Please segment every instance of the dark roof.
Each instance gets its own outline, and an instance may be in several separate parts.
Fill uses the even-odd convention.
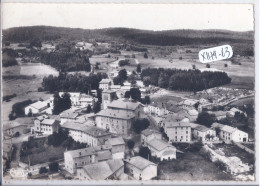
[[[146,168],[147,166],[152,165],[157,166],[156,164],[152,162],[147,160],[148,159],[143,158],[141,156],[137,156],[123,160],[130,164],[134,166],[140,170],[142,170]]]
[[[148,129],[150,128],[144,130],[140,133],[144,135],[144,136],[148,136],[154,133],[160,134],[160,132],[156,130],[152,129]]]
[[[81,124],[73,122],[68,122],[68,121],[64,123],[61,127],[74,130],[81,131],[85,133],[95,137],[99,137],[104,136],[111,135],[111,133],[107,132],[103,129],[96,127],[92,126],[88,126]]]

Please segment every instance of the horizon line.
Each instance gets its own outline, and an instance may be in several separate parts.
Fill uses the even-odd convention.
[[[132,29],[146,31],[160,32],[167,31],[187,30],[202,31],[223,31],[240,32],[252,32],[256,31],[254,29],[252,30],[241,31],[225,29],[216,28],[208,29],[201,29],[183,28],[170,29],[160,30],[153,30],[137,28],[125,27],[112,27],[94,28],[89,28],[71,27],[58,26],[48,25],[27,25],[25,26],[18,26],[6,28],[1,29],[4,30],[5,30],[17,28],[32,27],[46,27],[63,28],[77,29],[88,30],[94,30],[111,29],[116,29],[120,28],[125,29]]]

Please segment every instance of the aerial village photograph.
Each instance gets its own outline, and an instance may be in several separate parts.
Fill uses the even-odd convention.
[[[91,181],[112,180],[119,183],[122,181],[144,183],[148,181],[213,181],[232,181],[248,183],[256,181],[255,132],[255,69],[254,4],[108,4],[2,3],[2,10],[2,110],[2,183],[7,184],[13,181],[50,181],[82,181],[85,185]],[[199,51],[228,44],[232,49],[232,55],[225,59],[204,63],[199,60]]]

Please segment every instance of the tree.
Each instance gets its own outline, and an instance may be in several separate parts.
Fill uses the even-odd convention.
[[[90,105],[88,104],[87,108],[86,113],[90,113],[92,110]]]
[[[118,76],[123,80],[127,80],[127,73],[126,69],[123,69],[119,71]]]
[[[228,67],[228,65],[226,64],[224,64],[224,67]]]
[[[118,76],[116,76],[113,80],[114,85],[123,85],[124,80],[122,79]]]
[[[151,83],[151,78],[147,76],[143,78],[143,83],[146,87],[150,85]]]
[[[47,173],[48,171],[46,167],[40,167],[39,172],[39,174]]]
[[[49,170],[53,172],[58,172],[59,165],[58,162],[53,162],[49,164]]]
[[[33,47],[36,47],[41,48],[42,46],[41,42],[39,38],[35,38],[31,40],[30,45],[31,49]]]
[[[96,113],[100,111],[101,110],[101,106],[100,102],[95,102],[93,108],[94,113]]]
[[[196,65],[193,64],[192,67],[193,71],[194,70],[196,69]]]
[[[144,53],[144,58],[148,58],[148,57],[147,53]]]
[[[179,60],[182,60],[183,59],[181,55],[179,58]]]
[[[149,160],[151,157],[151,152],[149,148],[147,147],[140,147],[139,153],[139,157],[140,156],[144,158]]]
[[[130,91],[130,95],[133,100],[138,101],[141,99],[141,90],[140,92],[139,88],[131,88]]]
[[[206,68],[210,68],[210,64],[206,64]]]
[[[137,73],[141,73],[141,65],[139,63],[137,66],[137,71],[136,69]]]
[[[148,128],[150,124],[149,120],[146,118],[142,118],[144,119],[137,119],[133,122],[132,127],[135,132],[139,134],[140,132]]]
[[[214,121],[215,123],[216,117],[214,114],[210,114],[207,112],[202,112],[200,113],[199,114],[197,119],[197,123],[201,124],[208,127],[211,127],[211,125]]]
[[[127,143],[129,149],[133,149],[135,145],[135,142],[133,140],[129,140]]]

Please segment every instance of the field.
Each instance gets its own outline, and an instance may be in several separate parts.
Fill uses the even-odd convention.
[[[184,152],[186,153],[182,154],[175,160],[164,162],[161,163],[158,168],[160,169],[159,174],[159,179],[162,179],[178,181],[178,180],[185,181],[198,181],[202,180],[207,181],[217,181],[232,180],[232,178],[230,174],[225,172],[222,172],[215,164],[201,156],[198,152]]]
[[[2,114],[3,112],[2,120],[4,124],[9,121],[8,116],[11,110],[11,108],[14,103],[30,99],[33,100],[38,100],[41,98],[45,100],[46,99],[50,98],[51,94],[50,94],[43,92],[38,92],[38,88],[41,87],[42,79],[45,75],[53,74],[56,75],[59,73],[49,66],[45,65],[34,64],[26,65],[28,64],[24,64],[16,66],[3,68],[3,79],[2,83],[3,89],[3,96],[8,95],[16,94],[17,95],[14,99],[13,97],[9,102],[2,102],[3,110]]]

